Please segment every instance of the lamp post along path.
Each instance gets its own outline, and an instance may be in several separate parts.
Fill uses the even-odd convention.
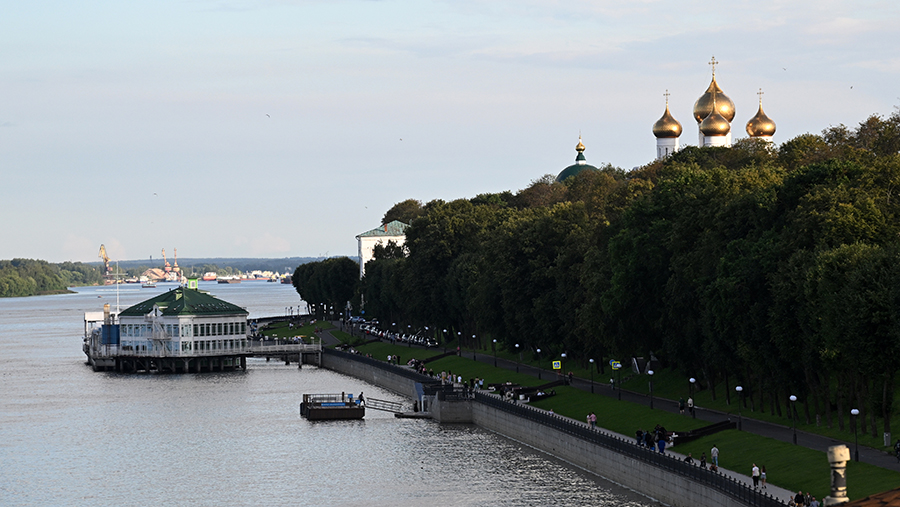
[[[792,419],[793,443],[795,446],[797,443],[796,425],[795,410],[795,402],[797,401],[797,397],[794,395],[790,395],[789,399],[791,403],[790,407]]]
[[[590,366],[591,382],[591,392],[593,395],[594,391],[594,380],[593,376],[594,370],[594,365],[595,361],[593,358],[589,359]]]

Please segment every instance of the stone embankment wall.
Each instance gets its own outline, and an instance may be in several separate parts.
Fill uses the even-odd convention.
[[[747,501],[741,501],[742,491],[736,491],[737,495],[729,495],[712,486],[683,475],[676,470],[681,463],[667,458],[671,466],[667,468],[665,463],[652,463],[581,438],[533,419],[520,416],[487,403],[465,400],[459,401],[435,402],[431,409],[432,417],[439,422],[472,423],[543,451],[667,504],[677,507],[720,507],[724,505],[737,506],[760,507],[770,502],[759,502],[760,498],[748,490]],[[409,369],[389,365],[358,356],[330,352],[323,354],[323,367],[361,379],[404,396],[419,399],[418,381],[414,375],[408,375]]]
[[[396,367],[372,360],[364,361],[365,357],[333,352],[326,349],[322,356],[322,367],[357,378],[412,399],[418,399],[415,379],[403,375],[399,372],[395,373],[391,369],[411,371],[407,368]]]
[[[610,480],[626,486],[661,502],[678,507],[720,507],[724,505],[741,505],[732,498],[714,489],[673,472],[623,455],[599,445],[578,438],[535,421],[528,420],[481,403],[472,403],[473,424],[493,431],[536,448],[588,470]]]

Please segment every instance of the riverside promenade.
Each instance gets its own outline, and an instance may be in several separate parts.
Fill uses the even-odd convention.
[[[790,427],[745,418],[743,420],[743,430],[752,433],[788,442],[792,442],[792,431]],[[853,450],[853,444],[811,434],[798,432],[798,444],[814,449],[825,451],[832,445],[844,444]],[[719,473],[752,487],[752,479],[749,474],[751,464],[747,463],[744,473],[719,466]],[[555,378],[557,372],[518,363],[520,373],[543,378]],[[762,491],[786,503],[791,499],[796,492],[770,484]],[[711,422],[718,422],[729,419],[729,415],[721,412],[697,408],[697,418]],[[654,408],[674,413],[678,412],[677,401],[654,397]],[[623,389],[622,400],[649,406],[649,397]],[[462,356],[493,366],[496,357],[491,354],[476,353],[462,351]],[[594,383],[595,394],[618,398],[619,393],[608,386]],[[573,387],[589,392],[591,388],[591,381],[577,377],[570,383]],[[329,330],[324,330],[319,334],[324,345],[335,345],[341,342],[332,336]],[[513,371],[517,368],[517,362],[496,358],[497,367]],[[868,447],[865,456],[875,459],[889,457],[894,461],[894,457]],[[630,441],[635,438],[631,435],[622,435],[603,428],[597,428],[603,432]],[[684,455],[668,447],[665,453],[678,459],[684,459]],[[584,421],[568,418],[574,423],[588,426]],[[863,448],[860,447],[860,460],[865,462]],[[338,330],[341,323],[333,322]],[[414,344],[412,348],[422,348]]]

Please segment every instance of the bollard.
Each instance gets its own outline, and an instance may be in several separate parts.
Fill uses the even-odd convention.
[[[823,502],[824,506],[838,505],[850,501],[847,496],[846,467],[850,457],[850,452],[848,447],[843,445],[829,447],[827,454],[829,462],[831,466],[831,495],[825,498]]]

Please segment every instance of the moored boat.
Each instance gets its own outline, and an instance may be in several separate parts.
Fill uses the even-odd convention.
[[[302,402],[300,406],[300,415],[310,420],[329,420],[352,419],[362,419],[365,415],[365,406],[359,403],[359,400],[354,400],[352,394],[304,394]]]

